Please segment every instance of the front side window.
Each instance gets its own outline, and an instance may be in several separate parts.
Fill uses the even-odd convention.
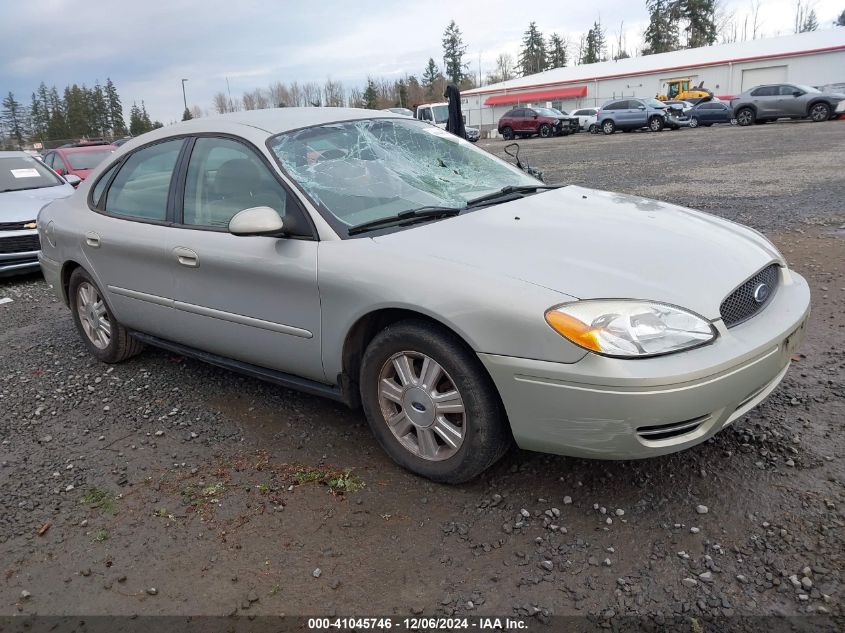
[[[61,185],[65,183],[48,168],[36,159],[29,156],[0,157],[0,193],[14,191],[37,189]]]
[[[65,163],[62,158],[59,154],[54,154],[53,159],[52,166],[54,170],[61,174],[66,174],[68,170],[67,169]]]
[[[167,204],[172,176],[184,139],[175,139],[147,147],[137,151],[126,159],[106,193],[105,210],[108,214],[158,221],[165,221],[167,214]]]
[[[538,185],[537,181],[516,168],[463,140],[440,129],[410,120],[388,119],[370,119],[317,126],[272,137],[267,143],[285,171],[290,175],[341,234],[345,235],[348,228],[365,222],[393,216],[400,212],[427,206],[465,207],[468,200],[498,190],[507,185]]]
[[[424,108],[420,110],[420,119],[426,121],[431,121],[432,119],[431,110],[428,108]]]
[[[289,206],[292,210],[295,204],[289,204],[287,192],[272,175],[265,164],[246,146],[230,139],[201,137],[197,139],[192,152],[187,172],[183,212],[183,224],[188,225],[225,228],[236,213],[252,207],[265,206],[272,208],[284,219]]]

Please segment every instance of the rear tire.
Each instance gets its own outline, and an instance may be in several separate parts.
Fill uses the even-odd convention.
[[[69,282],[69,301],[74,323],[88,351],[99,360],[106,363],[118,363],[138,354],[143,350],[143,344],[131,337],[128,330],[117,321],[106,301],[103,293],[89,274],[83,268],[76,268],[71,275]]]
[[[616,129],[615,123],[611,120],[605,120],[601,125],[602,132],[606,135],[613,134]]]
[[[366,349],[362,362],[360,377],[361,399],[370,428],[383,449],[396,463],[410,471],[434,481],[454,484],[470,480],[488,468],[506,453],[512,442],[508,421],[494,384],[475,354],[463,341],[446,329],[422,320],[411,319],[392,324],[377,334]]]
[[[653,116],[649,121],[649,130],[653,132],[659,132],[663,130],[665,123],[664,119],[659,116]]]
[[[736,114],[736,120],[738,125],[743,126],[749,126],[754,124],[756,119],[756,115],[752,108],[741,108]]]
[[[810,108],[809,115],[810,119],[814,122],[821,122],[829,120],[831,111],[829,104],[819,102],[815,104]]]
[[[512,140],[514,137],[514,133],[512,128],[508,126],[507,126],[502,129],[502,133],[503,139],[508,140]]]

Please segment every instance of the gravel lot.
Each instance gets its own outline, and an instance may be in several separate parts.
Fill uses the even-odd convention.
[[[85,353],[67,312],[38,276],[0,281],[0,295],[14,300],[0,306],[0,614],[309,614],[332,615],[490,614],[524,617],[539,629],[553,615],[585,615],[592,624],[616,628],[629,616],[654,629],[682,617],[685,631],[722,616],[830,614],[812,623],[814,630],[842,630],[843,573],[845,366],[845,122],[773,124],[748,128],[719,128],[521,141],[522,157],[545,172],[548,180],[645,195],[704,209],[765,231],[814,288],[813,313],[808,339],[782,386],[762,406],[707,443],[680,454],[638,462],[597,462],[514,451],[480,480],[458,487],[434,485],[397,469],[380,451],[358,412],[153,349],[120,366],[101,365]],[[483,141],[481,146],[500,154],[504,141]]]

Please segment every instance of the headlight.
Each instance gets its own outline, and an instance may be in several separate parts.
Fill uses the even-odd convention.
[[[572,342],[588,350],[607,356],[626,358],[637,358],[653,356],[693,348],[711,342],[716,336],[715,330],[707,320],[683,309],[660,303],[630,300],[587,300],[556,306],[545,311],[546,322],[557,332]]]

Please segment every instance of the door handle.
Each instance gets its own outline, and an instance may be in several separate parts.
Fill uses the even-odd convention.
[[[200,266],[199,258],[196,252],[190,249],[183,247],[177,247],[173,249],[173,253],[176,259],[179,264],[188,267],[196,268]]]
[[[95,232],[87,232],[85,235],[85,243],[89,246],[93,248],[100,248],[100,236]]]

